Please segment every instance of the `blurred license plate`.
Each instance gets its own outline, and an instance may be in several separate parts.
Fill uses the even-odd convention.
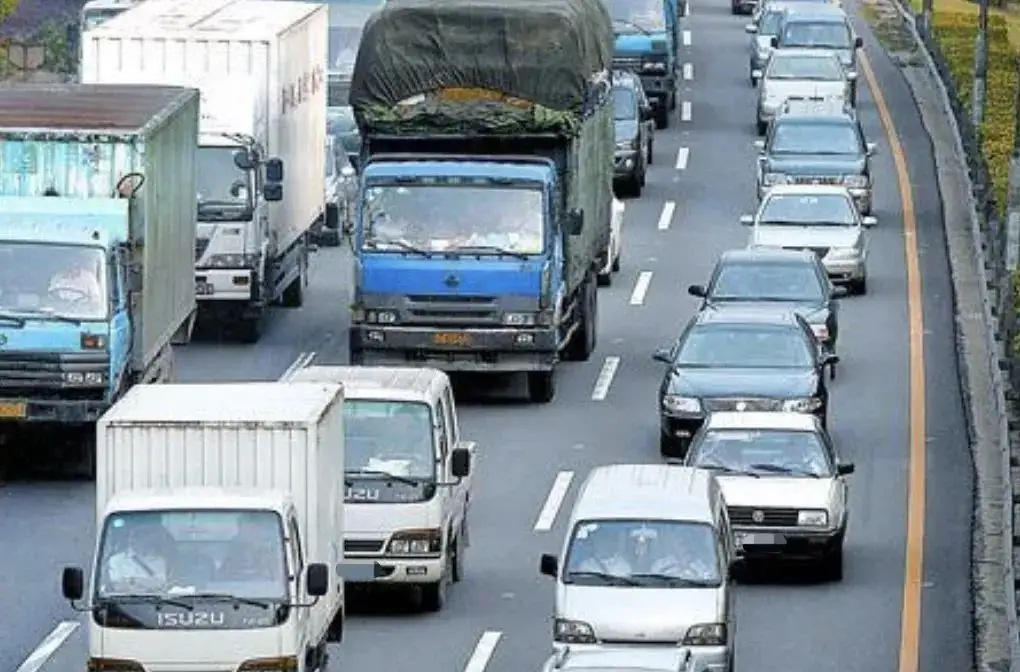
[[[197,296],[210,296],[214,294],[214,287],[210,283],[202,281],[197,281],[195,290]]]
[[[26,417],[26,404],[23,402],[5,402],[0,404],[0,418],[11,419],[21,419]]]
[[[736,533],[736,541],[739,546],[776,545],[783,545],[787,541],[781,535],[764,533]]]
[[[442,332],[434,334],[433,339],[434,344],[446,346],[466,346],[471,344],[471,336],[463,332]]]

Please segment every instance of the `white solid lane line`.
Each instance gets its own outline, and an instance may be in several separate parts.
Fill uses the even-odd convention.
[[[691,114],[692,110],[690,101],[682,101],[681,110],[681,121],[687,122],[691,121]]]
[[[557,475],[538,517],[533,529],[537,532],[545,532],[551,530],[559,511],[566,496],[575,473],[571,471],[560,471]]]
[[[668,230],[671,224],[674,214],[676,206],[676,203],[672,201],[668,201],[664,205],[658,221],[658,230],[663,231]]]
[[[686,147],[682,147],[678,149],[675,167],[678,170],[686,170],[688,162],[690,150]]]
[[[691,47],[691,30],[684,30],[682,34],[682,39],[684,47]]]
[[[50,658],[65,641],[80,627],[80,623],[76,621],[62,621],[55,627],[29,655],[15,672],[37,672],[48,662]]]
[[[605,360],[597,379],[591,397],[593,401],[604,401],[608,394],[609,390],[620,364],[620,358],[617,356],[609,356]]]
[[[683,65],[683,76],[684,80],[690,81],[694,79],[693,63],[689,62],[685,62]]]
[[[309,365],[314,358],[316,354],[315,352],[302,352],[295,360],[281,375],[279,379],[281,381],[287,380],[289,378],[300,369]]]
[[[639,275],[629,301],[630,305],[635,306],[639,306],[643,304],[653,273],[652,271],[642,271]]]
[[[498,631],[485,631],[480,637],[471,656],[465,666],[463,672],[484,672],[503,634]]]

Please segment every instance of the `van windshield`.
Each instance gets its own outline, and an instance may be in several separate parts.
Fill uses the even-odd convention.
[[[564,566],[563,583],[576,585],[668,588],[679,587],[718,587],[722,579],[720,549],[715,531],[709,524],[689,521],[655,520],[591,520],[578,522],[573,531]]]

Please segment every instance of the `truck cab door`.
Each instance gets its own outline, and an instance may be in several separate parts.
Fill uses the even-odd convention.
[[[133,333],[130,315],[131,296],[128,285],[126,265],[129,261],[129,256],[123,248],[111,254],[108,263],[108,277],[109,297],[112,318],[110,324],[109,346],[111,365],[111,390],[123,389],[123,378],[128,370],[127,361],[132,345]]]
[[[303,542],[294,512],[290,511],[287,517],[287,525],[286,535],[289,542],[288,557],[294,590],[292,599],[297,602],[307,601],[307,597],[304,593],[305,563],[303,552]],[[296,628],[299,637],[305,637],[308,630],[307,621],[313,610],[305,608],[298,608],[293,610],[292,617],[297,619]],[[306,641],[300,641],[298,650],[303,651],[310,643]]]

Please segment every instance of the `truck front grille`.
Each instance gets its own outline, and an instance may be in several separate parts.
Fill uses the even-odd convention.
[[[64,375],[70,373],[96,373],[109,374],[109,358],[107,353],[46,353],[0,352],[0,396],[30,396],[34,398],[85,399],[103,399],[106,389],[105,385],[96,387],[67,383]]]
[[[727,507],[731,525],[738,526],[781,527],[796,527],[798,519],[798,510],[788,508]]]
[[[473,326],[498,325],[501,320],[496,298],[492,297],[473,296],[407,295],[405,306],[406,311],[401,323],[413,325],[446,326]]]
[[[344,552],[353,554],[356,553],[378,553],[382,551],[385,542],[381,540],[351,539],[344,541]]]
[[[640,70],[643,64],[643,60],[641,58],[629,57],[621,57],[617,58],[613,58],[612,63],[614,69],[636,72]]]

